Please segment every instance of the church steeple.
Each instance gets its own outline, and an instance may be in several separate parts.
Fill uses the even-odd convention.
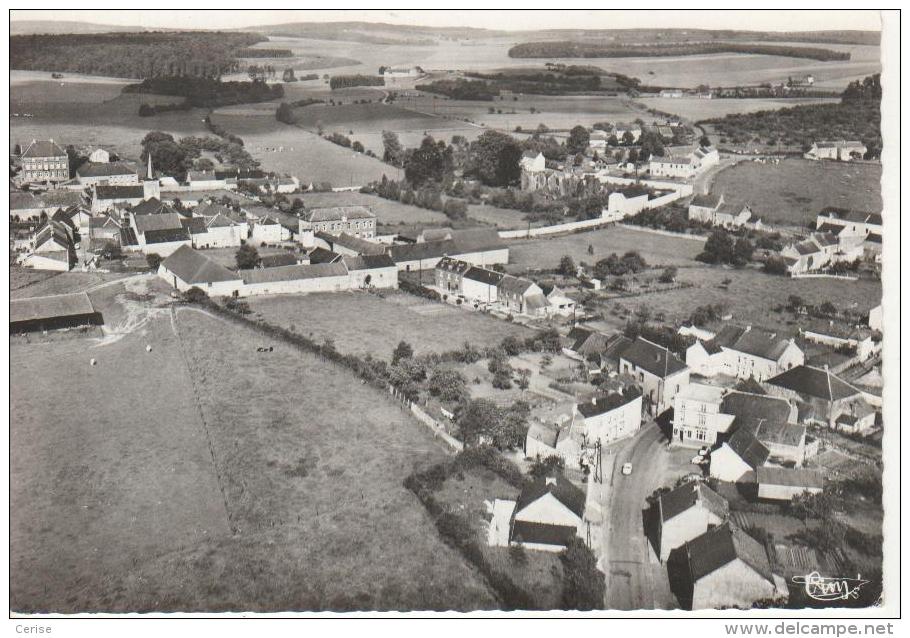
[[[148,155],[147,170],[147,179],[152,181],[153,177],[153,173],[152,158],[151,153],[150,151]]]

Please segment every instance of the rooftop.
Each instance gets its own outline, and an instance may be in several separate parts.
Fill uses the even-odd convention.
[[[202,253],[185,245],[180,247],[165,259],[161,264],[167,269],[188,284],[211,283],[215,282],[240,280],[240,276],[209,258]]]
[[[87,293],[77,293],[18,299],[11,299],[9,303],[10,313],[10,323],[80,315],[91,314],[95,312]]]
[[[805,395],[829,401],[840,400],[860,394],[858,390],[828,370],[805,365],[801,365],[786,371],[768,380],[768,384],[790,390]]]

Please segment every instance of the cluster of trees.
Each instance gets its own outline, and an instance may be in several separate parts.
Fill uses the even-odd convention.
[[[709,235],[702,252],[697,255],[696,259],[705,263],[714,264],[731,264],[735,266],[743,266],[751,261],[754,250],[752,242],[747,237],[738,237],[721,228],[717,228]]]
[[[332,90],[351,87],[362,86],[384,86],[384,80],[382,77],[369,75],[355,74],[349,75],[337,75],[330,78],[329,86]]]
[[[459,432],[459,438],[468,446],[477,446],[482,441],[488,441],[494,447],[501,450],[520,448],[526,439],[530,409],[529,403],[518,401],[508,408],[501,407],[489,399],[473,399],[460,404],[455,412],[455,423]]]
[[[151,105],[146,103],[141,104],[138,111],[139,116],[144,117],[152,116],[167,112],[182,111],[190,110],[193,107],[187,102],[180,103],[158,104]]]
[[[808,149],[814,141],[829,139],[860,139],[867,147],[866,160],[880,157],[882,145],[880,122],[880,103],[881,95],[880,76],[876,74],[851,83],[843,93],[839,104],[802,105],[776,110],[766,110],[745,114],[731,114],[721,118],[706,120],[716,132],[734,143],[748,143],[754,140],[766,140],[772,144],[779,142]]]
[[[621,257],[614,252],[607,257],[596,262],[593,268],[594,276],[603,280],[610,276],[624,276],[630,274],[636,274],[646,269],[649,266],[642,256],[636,251],[628,251]]]
[[[627,44],[617,45],[575,41],[545,41],[518,44],[509,49],[508,56],[515,58],[604,58],[631,57],[669,57],[723,53],[755,54],[829,61],[850,59],[850,53],[821,48],[781,45],[751,44],[728,42],[671,43],[657,44]]]
[[[199,159],[203,151],[214,153],[219,162],[236,167],[241,170],[249,170],[257,168],[259,164],[244,148],[241,143],[212,136],[200,137],[186,137],[176,140],[171,134],[158,131],[151,131],[141,141],[141,162],[146,165],[150,153],[154,168],[163,174],[177,177],[182,176],[193,167],[194,161]]]
[[[434,182],[427,183],[419,188],[412,188],[407,181],[396,182],[383,176],[382,180],[366,185],[360,191],[364,193],[375,194],[383,198],[443,213],[450,219],[454,221],[459,221],[467,218],[467,203],[462,199],[443,196],[443,186]]]
[[[612,81],[602,82],[603,71],[592,67],[572,67],[572,72],[552,73],[554,72],[516,71],[505,73],[484,74],[476,72],[466,74],[470,77],[487,82],[497,95],[504,91],[510,91],[514,93],[522,93],[552,95],[589,92],[596,92],[609,88],[618,88],[618,84]]]
[[[160,76],[146,79],[139,83],[126,85],[121,91],[125,93],[167,95],[184,97],[187,104],[196,107],[211,108],[230,105],[269,101],[279,99],[284,96],[284,88],[280,85],[269,85],[263,81],[242,82],[236,81],[223,82],[217,79],[174,76]]]
[[[266,40],[264,36],[248,33],[194,31],[190,32],[159,32],[80,34],[48,34],[11,36],[9,48],[11,69],[74,72],[117,77],[144,78],[163,76],[191,76],[201,78],[219,78],[222,74],[239,71],[238,49]]]
[[[307,98],[288,103],[282,101],[276,111],[276,119],[281,122],[287,124],[292,125],[296,124],[297,120],[293,109],[300,108],[316,104],[325,104],[323,100],[312,98]]]
[[[236,57],[243,58],[273,58],[292,57],[293,54],[291,50],[287,49],[271,48],[243,48],[237,50],[235,53]]]
[[[417,85],[416,90],[442,95],[458,100],[491,101],[499,95],[499,91],[483,81],[459,79],[453,80],[439,80],[426,84]]]

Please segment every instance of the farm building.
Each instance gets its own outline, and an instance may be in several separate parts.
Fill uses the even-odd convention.
[[[770,561],[765,548],[762,544],[731,523],[727,522],[708,531],[683,545],[678,551],[680,569],[674,569],[681,577],[683,594],[680,598],[691,603],[683,606],[693,609],[715,609],[727,607],[748,608],[760,600],[787,598],[786,582],[772,572]]]
[[[718,434],[724,434],[729,431],[735,417],[720,410],[726,390],[721,387],[689,382],[674,398],[673,428],[671,444],[699,448],[703,446],[713,447],[718,438]]]
[[[855,350],[856,356],[862,359],[868,358],[880,346],[880,342],[873,342],[872,330],[864,326],[855,326],[836,323],[832,320],[812,320],[799,329],[803,336],[807,340],[837,348],[849,347]]]
[[[719,155],[716,149],[708,147],[700,147],[683,157],[676,156],[656,157],[651,157],[649,161],[649,171],[652,176],[659,177],[666,177],[682,179],[689,179],[719,163]]]
[[[770,394],[802,403],[801,420],[813,422],[834,427],[837,417],[848,411],[850,403],[861,398],[862,392],[826,369],[803,365],[787,371],[768,380],[765,384]]]
[[[686,350],[686,362],[692,370],[703,376],[710,377],[720,374],[726,374],[742,379],[754,378],[760,381],[796,366],[804,364],[805,359],[804,354],[792,339],[786,339],[772,332],[748,326],[727,325],[719,331],[713,339],[706,341],[698,341]]]
[[[877,411],[870,405],[863,401],[853,401],[848,406],[847,410],[836,418],[835,423],[835,427],[840,431],[851,434],[866,435],[870,433],[876,426]]]
[[[616,393],[606,396],[594,397],[589,401],[576,405],[577,418],[580,422],[587,441],[593,443],[598,441],[604,445],[633,435],[640,429],[642,420],[642,398],[641,391],[637,388],[631,387],[625,394]]]
[[[103,316],[95,310],[87,294],[83,292],[77,293],[10,300],[10,333],[14,334],[37,331],[61,329],[89,325],[103,325]]]
[[[239,296],[248,296],[264,294],[306,293],[315,292],[333,292],[351,290],[351,281],[347,267],[342,262],[330,263],[286,266],[255,269],[242,271],[243,285],[239,292]]]
[[[667,349],[638,336],[619,356],[619,371],[634,377],[643,390],[645,403],[649,412],[653,415],[657,415],[672,407],[675,395],[689,382],[689,368],[674,354]]]
[[[105,212],[114,208],[122,208],[127,205],[135,206],[147,200],[160,197],[159,183],[153,180],[149,180],[136,185],[93,185],[92,190],[92,198],[91,209],[94,214]]]
[[[406,271],[432,269],[446,256],[467,262],[474,266],[483,267],[508,263],[509,250],[495,230],[479,229],[446,232],[448,238],[430,240],[413,243],[393,245],[389,247],[389,253],[400,269]]]
[[[769,452],[768,462],[779,464],[791,464],[798,467],[802,466],[807,457],[806,444],[806,427],[801,425],[765,419],[750,419],[739,417],[734,424],[734,428],[748,430]]]
[[[729,205],[724,202],[724,196],[706,195],[696,195],[688,206],[688,220],[729,228],[741,227],[749,222],[752,216],[752,211],[747,205],[737,206]]]
[[[251,235],[251,239],[255,242],[262,244],[271,244],[291,240],[291,232],[281,224],[278,220],[271,216],[266,215],[258,219],[253,225]]]
[[[90,186],[98,184],[113,185],[119,185],[138,184],[139,178],[135,168],[123,162],[102,162],[86,161],[76,169],[75,178],[81,186]]]
[[[587,328],[575,326],[570,331],[564,339],[563,353],[572,358],[580,360],[598,360],[601,354],[606,351],[609,337],[606,335]]]
[[[318,245],[324,245],[324,247],[338,254],[354,256],[355,255],[380,255],[387,254],[389,246],[351,235],[344,232],[337,234],[332,234],[324,231],[320,231],[314,234]]]
[[[192,287],[198,287],[204,291],[210,296],[236,296],[243,284],[240,275],[222,266],[210,258],[186,245],[178,248],[160,263],[158,272],[159,276],[179,291],[185,291]]]
[[[379,288],[398,289],[398,268],[389,256],[385,254],[376,255],[342,256],[342,261],[347,267],[350,276],[351,288]]]
[[[817,216],[816,225],[817,230],[822,231],[823,227],[839,227],[846,228],[850,233],[863,236],[873,233],[881,234],[883,227],[883,219],[880,213],[869,213],[834,207],[827,207]]]
[[[523,489],[517,500],[511,519],[509,537],[511,544],[519,544],[528,549],[548,551],[562,551],[570,538],[584,534],[583,521],[585,509],[585,493],[563,477],[547,477],[538,479]]]
[[[658,515],[657,543],[659,556],[662,562],[667,560],[673,550],[703,534],[713,527],[721,525],[729,517],[729,507],[727,501],[701,481],[691,481],[683,484],[675,489],[661,495],[657,501]]]
[[[822,492],[824,485],[824,479],[821,473],[813,470],[767,466],[756,469],[756,481],[758,485],[758,497],[764,499],[790,501],[793,497],[806,493],[814,494]]]
[[[804,154],[805,159],[820,160],[825,159],[841,161],[850,161],[856,159],[863,159],[868,149],[861,141],[854,141],[838,140],[836,141],[821,141],[813,143],[812,147]]]
[[[525,459],[545,459],[552,456],[557,456],[567,462],[579,456],[581,451],[579,443],[571,436],[570,427],[561,427],[557,424],[535,421],[530,426],[526,436],[524,453]]]

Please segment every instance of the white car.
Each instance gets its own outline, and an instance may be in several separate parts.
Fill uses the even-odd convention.
[[[622,466],[622,467],[621,471],[623,475],[627,475],[627,476],[632,474],[632,463],[628,462]]]

